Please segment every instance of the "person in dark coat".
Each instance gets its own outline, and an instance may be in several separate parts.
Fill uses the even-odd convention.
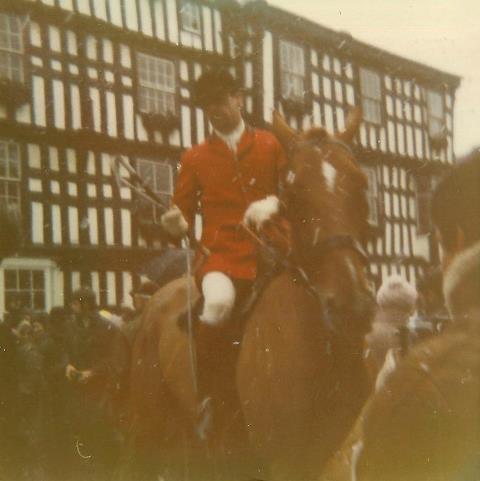
[[[17,338],[16,379],[17,383],[14,415],[15,423],[14,438],[17,443],[17,451],[15,455],[15,465],[16,478],[24,480],[36,480],[46,479],[48,451],[50,436],[51,419],[50,414],[50,399],[45,366],[45,356],[34,330],[33,323],[30,318],[23,318],[13,332]],[[37,334],[39,329],[37,325]]]
[[[17,380],[18,376],[17,371],[17,360],[18,356],[16,344],[17,340],[13,332],[5,322],[1,322],[0,325],[0,447],[0,479],[11,479],[13,476],[13,470],[15,466],[14,458],[18,448],[15,442],[16,414],[16,405],[18,389]]]
[[[0,324],[0,447],[0,479],[10,479],[13,456],[16,450],[13,440],[13,433],[15,426],[15,419],[14,415],[17,391],[16,376],[16,368],[17,352],[15,347],[16,343],[8,313]],[[0,201],[0,260],[15,253],[22,246],[22,231],[18,207]]]
[[[103,481],[108,478],[115,464],[120,447],[120,433],[118,424],[119,406],[128,364],[128,349],[122,334],[116,325],[100,315],[96,305],[95,294],[88,288],[83,287],[74,292],[70,304],[74,317],[66,324],[65,337],[66,344],[64,373],[68,387],[68,418],[70,422],[70,447],[75,460],[75,467],[80,480],[86,476],[96,476]]]

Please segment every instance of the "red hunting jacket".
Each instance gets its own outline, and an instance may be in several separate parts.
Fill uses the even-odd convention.
[[[277,139],[270,132],[246,127],[238,145],[237,154],[233,153],[216,134],[183,154],[173,201],[181,210],[190,226],[194,225],[194,219],[197,208],[197,202],[200,198],[203,224],[201,243],[211,251],[210,255],[203,260],[197,272],[198,281],[209,271],[221,271],[233,279],[242,279],[253,280],[257,273],[257,244],[240,225],[247,207],[253,202],[264,198],[269,195],[278,195],[279,182],[286,166],[286,157]]]

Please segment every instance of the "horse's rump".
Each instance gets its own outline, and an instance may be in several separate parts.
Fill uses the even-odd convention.
[[[167,393],[175,398],[186,411],[192,414],[196,411],[193,387],[192,370],[188,347],[188,334],[179,327],[178,318],[181,312],[185,311],[187,304],[187,277],[182,277],[167,284],[154,295],[148,304],[142,316],[142,323],[135,342],[132,355],[131,388],[131,407],[132,415],[139,419],[144,419],[148,426],[159,416],[158,410],[162,408],[162,401]],[[198,298],[199,294],[192,277],[190,282],[193,304]],[[149,415],[155,417],[149,420]]]

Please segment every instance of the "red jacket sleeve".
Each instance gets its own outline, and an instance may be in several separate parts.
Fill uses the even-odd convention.
[[[187,151],[182,156],[180,163],[180,168],[177,179],[175,190],[173,197],[173,204],[179,207],[188,223],[191,228],[194,226],[194,218],[197,208],[198,195],[200,189],[197,176],[195,170],[193,159],[191,155],[191,151]]]

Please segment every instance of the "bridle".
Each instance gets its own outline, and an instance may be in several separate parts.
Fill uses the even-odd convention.
[[[316,233],[308,244],[314,246],[309,251],[308,257],[312,260],[312,256],[317,261],[333,251],[339,249],[347,249],[355,252],[359,257],[364,265],[368,265],[368,256],[363,246],[354,236],[346,234],[337,234],[328,237],[319,242],[315,241]],[[344,149],[347,153],[353,157],[354,153],[350,146],[343,141],[333,138],[328,137],[320,140],[316,139],[298,142],[296,139],[292,139],[288,146],[288,156],[290,160],[297,150],[302,147],[310,147],[315,148],[322,152],[321,145],[328,144],[332,144],[337,145]],[[328,152],[323,154],[320,160],[324,161],[329,154]]]

